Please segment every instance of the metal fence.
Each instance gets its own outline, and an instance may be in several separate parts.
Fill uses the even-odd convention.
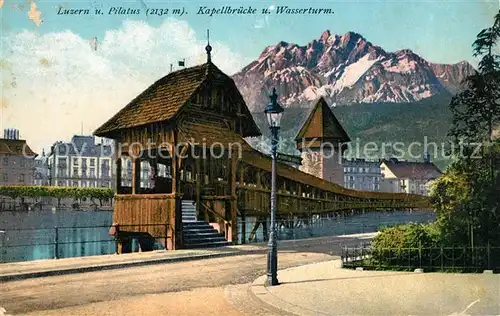
[[[363,215],[340,217],[321,217],[317,215],[306,218],[298,218],[285,220],[281,219],[277,220],[278,234],[278,240],[291,240],[317,237],[354,234],[375,232],[384,227],[394,226],[411,222],[418,223],[427,223],[432,222],[436,219],[434,213],[426,212],[414,212],[400,213],[382,213],[378,214],[370,213]],[[238,218],[238,244],[267,241],[269,231],[270,219],[264,218],[246,217],[245,220]]]
[[[4,230],[0,229],[0,262],[7,262],[26,261],[44,259],[54,259],[98,255],[113,254],[117,252],[117,239],[109,234],[110,225],[102,225],[100,226],[60,227],[29,229],[14,229]],[[163,233],[149,237],[154,240],[153,249],[164,249],[167,242],[167,233],[168,224],[143,224],[139,225],[119,225],[122,232],[135,227],[157,227],[156,231],[160,231]],[[139,247],[141,236],[135,236],[132,234],[129,238],[132,253],[139,251]]]
[[[388,248],[376,249],[368,245],[362,245],[358,247],[343,247],[341,258],[344,267],[349,268],[363,267],[364,269],[377,270],[397,270],[412,271],[415,269],[422,269],[430,272],[434,271],[451,272],[481,272],[485,270],[492,270],[495,272],[500,272],[500,247],[494,247],[489,245],[484,246],[470,247],[428,247],[406,248]]]

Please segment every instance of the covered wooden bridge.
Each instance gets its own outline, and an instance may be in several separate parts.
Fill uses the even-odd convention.
[[[243,138],[262,135],[233,80],[214,65],[210,58],[211,46],[207,46],[207,60],[205,64],[173,72],[158,80],[94,132],[96,136],[114,139],[117,161],[117,182],[113,221],[120,226],[135,225],[129,230],[154,236],[165,235],[164,246],[169,249],[197,246],[209,223],[221,233],[225,241],[235,243],[239,229],[238,218],[253,217],[265,217],[270,213],[271,160],[268,156],[253,149]],[[283,218],[373,210],[427,208],[429,203],[425,197],[413,195],[355,191],[347,189],[284,164],[278,164],[278,219]],[[127,160],[131,160],[133,177],[131,186],[124,186],[122,182],[122,168]],[[141,164],[149,164],[151,175],[141,174]],[[146,175],[151,177],[151,185],[143,187],[140,182]],[[167,224],[160,227],[154,224]]]

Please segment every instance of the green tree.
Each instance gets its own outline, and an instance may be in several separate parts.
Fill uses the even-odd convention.
[[[495,16],[493,26],[480,31],[473,45],[473,55],[480,58],[478,70],[465,81],[466,89],[456,95],[450,103],[450,108],[453,115],[453,123],[449,135],[454,137],[455,141],[469,143],[473,142],[482,144],[479,158],[472,147],[467,147],[459,154],[463,154],[449,167],[444,175],[435,184],[431,195],[437,212],[438,222],[443,240],[452,244],[482,245],[500,242],[500,197],[500,143],[494,141],[493,132],[496,127],[500,127],[500,57],[495,49],[500,39],[500,12]]]
[[[454,137],[457,140],[464,140],[467,142],[476,142],[491,143],[493,139],[493,134],[494,128],[500,126],[500,56],[494,52],[500,38],[500,11],[495,17],[492,26],[481,31],[473,44],[473,55],[480,58],[478,70],[472,75],[467,78],[464,83],[467,88],[453,97],[450,106],[451,111],[453,115],[453,123],[449,135]]]
[[[447,244],[475,246],[488,244],[495,245],[500,245],[500,143],[493,144],[481,159],[462,159],[455,161],[437,181],[432,185],[431,198],[436,211],[437,225],[441,233],[441,239]]]

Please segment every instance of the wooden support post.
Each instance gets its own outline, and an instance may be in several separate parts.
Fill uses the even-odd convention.
[[[262,188],[262,178],[261,180],[262,175],[260,170],[258,169],[257,168],[256,177],[256,182],[257,188]]]
[[[213,179],[211,171],[211,155],[207,155],[206,159],[205,160],[205,164],[204,164],[208,180],[208,186],[212,186],[213,185],[212,180],[213,182]],[[209,222],[209,217],[208,210],[205,208],[203,208],[203,219],[205,222]]]
[[[228,235],[229,237],[229,241],[233,242],[233,244],[237,242],[237,233],[238,229],[237,228],[237,198],[236,189],[237,167],[238,159],[237,152],[230,151],[230,156],[229,177],[229,183],[231,200],[230,205],[230,231]]]
[[[241,224],[242,222],[241,231],[241,235],[242,235],[241,239],[241,243],[244,244],[246,243],[246,221],[245,210],[241,211]]]
[[[172,158],[171,161],[172,190],[175,195],[173,218],[170,219],[169,238],[170,236],[170,249],[174,250],[182,248],[183,245],[182,234],[183,229],[182,224],[182,211],[181,207],[182,203],[181,198],[179,194],[179,172],[180,160],[178,156],[177,147],[177,136],[175,130],[172,134],[173,141],[170,154]]]
[[[122,175],[122,161],[121,156],[120,154],[116,154],[119,156],[116,160],[116,175],[115,192],[116,194],[120,194],[121,193]]]
[[[196,187],[196,191],[195,195],[196,203],[196,216],[197,220],[200,216],[201,204],[201,195],[202,181],[204,181],[204,173],[202,176],[201,167],[201,162],[200,149],[198,148],[197,147],[196,152],[197,154],[195,160],[195,167]]]
[[[244,174],[245,170],[244,165],[243,167],[240,163],[239,173],[240,172],[239,176],[239,180],[240,186],[243,186],[244,184]]]
[[[139,158],[133,157],[132,160],[132,194],[137,194],[140,190],[140,186],[141,180],[140,176],[141,170],[141,159]]]
[[[256,217],[255,220],[254,226],[251,231],[249,235],[249,242],[253,242],[251,241],[255,240],[256,234],[257,231],[259,226],[260,226],[261,222],[259,217]]]
[[[263,228],[263,235],[264,241],[268,241],[269,237],[268,228],[269,228],[267,224],[267,217],[263,216],[259,218],[262,224]]]

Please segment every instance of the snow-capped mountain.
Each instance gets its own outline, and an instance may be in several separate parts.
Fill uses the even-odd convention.
[[[352,32],[342,35],[331,34],[327,29],[321,36],[304,46],[291,43],[281,42],[276,45],[265,48],[258,59],[249,64],[233,77],[248,105],[252,111],[261,111],[269,99],[267,95],[274,86],[280,96],[280,101],[287,106],[300,106],[323,95],[333,104],[389,102],[405,103],[417,101],[443,93],[448,94],[457,92],[463,79],[474,71],[473,67],[465,61],[455,64],[436,64],[427,61],[410,50],[406,49],[388,53],[380,47],[369,42],[359,34]]]

